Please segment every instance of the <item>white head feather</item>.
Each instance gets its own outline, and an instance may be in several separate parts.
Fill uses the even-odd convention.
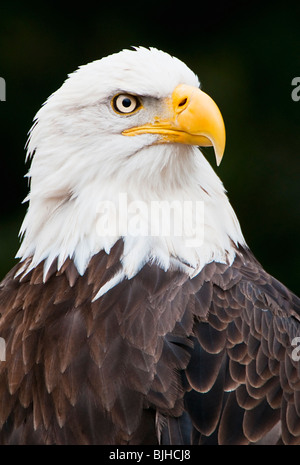
[[[99,215],[104,212],[98,207],[107,201],[116,206],[119,215],[120,194],[126,197],[127,203],[141,201],[150,206],[151,201],[204,201],[204,211],[203,223],[204,241],[198,246],[187,246],[186,237],[124,234],[123,272],[118,279],[133,277],[146,261],[154,261],[165,269],[175,265],[194,275],[209,261],[230,262],[234,259],[235,253],[232,243],[245,243],[236,217],[228,201],[222,184],[197,147],[179,144],[155,144],[157,136],[153,134],[145,134],[133,137],[126,137],[121,133],[127,128],[148,122],[153,117],[161,100],[170,97],[175,87],[180,84],[199,86],[198,78],[183,62],[159,50],[138,48],[134,50],[126,50],[82,66],[69,76],[60,89],[53,93],[38,112],[29,136],[27,157],[33,157],[28,175],[31,179],[31,187],[28,197],[29,207],[21,229],[23,240],[17,256],[24,260],[30,257],[30,269],[45,259],[45,275],[54,259],[58,257],[58,269],[68,257],[73,258],[79,273],[83,274],[92,256],[103,249],[108,252],[121,234],[99,234]],[[111,98],[118,93],[130,93],[143,96],[147,103],[146,110],[127,116],[119,115],[112,109]],[[148,217],[149,224],[159,218]],[[124,225],[120,224],[120,231],[124,231]]]

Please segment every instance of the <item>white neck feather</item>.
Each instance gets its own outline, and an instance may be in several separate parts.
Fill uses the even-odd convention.
[[[42,152],[43,146],[37,149],[30,169],[31,191],[28,197],[29,207],[21,229],[23,240],[17,256],[23,260],[30,257],[30,266],[27,271],[45,259],[44,277],[54,260],[58,257],[58,270],[68,257],[72,258],[80,274],[84,274],[92,256],[103,249],[108,253],[118,238],[124,236],[123,272],[114,279],[116,283],[125,277],[131,279],[147,261],[155,262],[165,270],[176,267],[194,276],[209,262],[231,263],[235,256],[235,244],[245,244],[236,215],[230,205],[221,182],[199,150],[193,146],[173,145],[148,145],[140,151],[139,156],[144,164],[137,166],[134,156],[126,158],[126,163],[116,171],[110,171],[105,163],[100,171],[93,163],[94,153],[85,154],[85,169],[80,164],[80,158],[83,154],[77,154],[77,159],[71,158],[72,167],[67,163],[59,166],[59,157]],[[161,214],[156,208],[162,200],[170,208],[172,219],[171,230],[162,232]],[[199,206],[197,221],[195,216],[182,219],[182,208],[183,204],[195,214],[195,206]],[[57,163],[50,173],[48,168],[51,157]],[[117,225],[116,233],[106,229],[113,224]],[[98,297],[107,290],[105,286],[99,292]],[[131,230],[134,224],[142,231]],[[192,222],[190,230],[187,224],[190,218]],[[131,206],[127,215],[125,205]],[[72,169],[72,178],[67,172]]]

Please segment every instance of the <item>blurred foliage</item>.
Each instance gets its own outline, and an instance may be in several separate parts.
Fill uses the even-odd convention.
[[[238,1],[184,3],[168,2],[80,2],[27,2],[2,0],[0,7],[0,75],[6,80],[7,101],[0,104],[1,168],[0,261],[0,277],[4,276],[14,262],[13,258],[19,245],[18,232],[27,206],[21,202],[26,195],[28,187],[24,176],[28,168],[24,163],[26,138],[34,115],[46,98],[61,85],[67,75],[80,65],[133,45],[155,46],[180,58],[198,74],[204,90],[216,100],[222,112],[227,130],[227,146],[221,167],[215,170],[223,181],[241,223],[246,240],[256,256],[267,270],[299,294],[299,230],[300,102],[294,102],[291,97],[293,77],[300,75],[300,31],[299,24],[300,2]],[[215,167],[211,150],[206,149],[206,155]]]

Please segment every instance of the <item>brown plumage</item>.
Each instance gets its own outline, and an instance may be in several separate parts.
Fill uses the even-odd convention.
[[[300,444],[300,387],[299,364],[291,358],[291,340],[300,333],[299,317],[300,301],[281,284],[264,271],[248,250],[240,249],[232,266],[210,263],[193,279],[178,271],[163,272],[157,265],[146,264],[134,278],[122,282],[97,300],[91,301],[99,288],[118,269],[123,243],[119,240],[109,256],[103,251],[93,257],[85,274],[76,274],[71,260],[58,272],[49,273],[46,282],[42,283],[42,264],[25,276],[14,277],[20,265],[11,270],[1,285],[0,304],[0,333],[6,342],[6,361],[0,362],[0,440],[2,444],[153,444],[159,441],[163,444],[243,444],[259,441],[281,420],[282,433],[278,439],[285,444]]]

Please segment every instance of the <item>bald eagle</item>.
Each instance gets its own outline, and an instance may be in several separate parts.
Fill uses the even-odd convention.
[[[0,336],[5,342],[5,357],[0,363],[0,444],[249,444],[270,441],[287,444],[300,444],[300,368],[297,344],[300,333],[300,300],[282,284],[265,271],[249,250],[221,182],[198,148],[212,145],[219,165],[225,148],[225,131],[222,116],[215,102],[199,88],[198,78],[183,62],[159,50],[139,47],[114,54],[80,67],[49,98],[37,113],[27,144],[27,158],[31,159],[29,205],[21,230],[22,242],[17,255],[19,261],[0,284]]]

